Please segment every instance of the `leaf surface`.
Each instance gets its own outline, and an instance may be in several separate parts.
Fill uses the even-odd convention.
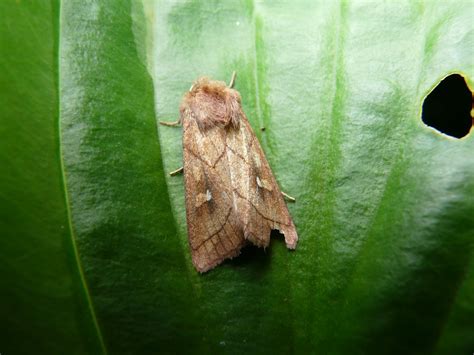
[[[66,200],[59,140],[59,101],[58,74],[59,4],[55,1],[28,2],[2,1],[0,7],[2,18],[0,24],[0,225],[0,354],[53,353],[78,353],[101,353],[101,346],[95,321],[78,263]]]
[[[459,140],[443,135],[424,125],[420,118],[423,99],[449,73],[462,73],[472,89],[474,72],[474,4],[460,1],[379,3],[359,1],[254,2],[250,1],[71,1],[54,4],[41,20],[46,32],[38,32],[32,24],[33,13],[17,13],[12,2],[8,10],[30,37],[37,38],[36,45],[9,41],[10,59],[1,59],[2,72],[12,71],[4,83],[17,82],[2,108],[9,123],[1,128],[11,136],[0,156],[16,173],[2,179],[2,206],[12,199],[26,214],[7,208],[2,215],[16,220],[5,225],[8,237],[0,241],[5,263],[0,272],[9,276],[6,302],[33,290],[46,300],[24,297],[20,319],[38,319],[31,304],[43,305],[63,291],[46,287],[46,281],[56,277],[78,290],[57,314],[70,314],[64,321],[68,336],[56,345],[44,340],[44,350],[80,345],[77,352],[101,352],[101,340],[107,353],[278,353],[385,354],[470,353],[474,346],[474,266],[472,261],[474,228],[474,144],[471,135]],[[177,119],[181,97],[199,75],[228,81],[233,70],[237,72],[236,88],[241,94],[244,108],[283,190],[298,200],[289,206],[300,237],[297,250],[291,253],[277,237],[265,251],[249,247],[238,257],[201,276],[193,270],[186,234],[183,178],[166,175],[182,165],[181,129],[159,126],[156,121]],[[39,249],[29,264],[20,261],[30,244],[56,240],[62,248]],[[18,324],[7,307],[2,311],[16,340],[30,328]],[[32,59],[18,60],[17,54],[26,49],[42,58],[33,74],[42,80],[31,82]],[[35,225],[38,201],[49,201],[40,208],[41,219],[54,233]],[[35,275],[43,264],[54,265],[48,273]],[[70,230],[59,233],[53,226],[70,225]],[[43,334],[55,329],[50,318]],[[30,126],[24,126],[15,117],[22,117]],[[37,284],[27,283],[34,274]]]

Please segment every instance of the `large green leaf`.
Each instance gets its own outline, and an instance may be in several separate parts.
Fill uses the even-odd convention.
[[[58,117],[58,5],[56,1],[21,3],[13,1],[0,1],[0,44],[0,232],[0,354],[39,353],[62,353],[66,349],[72,353],[95,353],[101,350],[94,318],[78,266],[65,196],[59,142]]]
[[[474,345],[474,266],[472,261],[474,230],[474,144],[471,136],[459,140],[443,136],[420,121],[422,99],[446,74],[461,72],[473,88],[474,66],[474,4],[470,2],[406,2],[380,3],[357,1],[254,2],[250,1],[73,1],[43,3],[2,2],[1,96],[1,202],[0,277],[6,287],[0,296],[0,353],[30,352],[127,353],[291,353],[471,353]],[[193,269],[187,244],[182,177],[167,177],[166,172],[182,165],[181,130],[157,125],[156,121],[177,119],[179,101],[194,79],[202,75],[226,81],[234,69],[238,72],[236,87],[241,93],[244,107],[282,188],[298,199],[290,208],[301,239],[296,252],[288,252],[281,240],[274,240],[266,251],[249,248],[239,257],[202,276]]]

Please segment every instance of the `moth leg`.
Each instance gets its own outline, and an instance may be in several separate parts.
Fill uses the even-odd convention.
[[[229,85],[229,88],[233,88],[233,87],[235,83],[236,73],[237,72],[233,71]]]
[[[181,120],[177,120],[177,121],[170,122],[162,121],[159,122],[161,125],[175,127],[181,125]]]
[[[183,173],[184,169],[185,168],[181,167],[175,170],[170,172],[169,175],[172,176],[173,176]]]
[[[281,190],[281,194],[287,199],[291,202],[296,202],[296,199],[293,197],[289,195],[282,191]]]

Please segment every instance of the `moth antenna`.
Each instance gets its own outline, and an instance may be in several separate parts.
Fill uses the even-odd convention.
[[[169,175],[172,176],[173,176],[183,173],[184,169],[185,168],[181,167],[175,170],[170,172]]]
[[[233,88],[233,87],[235,83],[236,75],[236,71],[233,71],[229,85],[229,88]]]
[[[161,121],[159,122],[161,125],[175,127],[180,125],[181,124],[180,120],[176,120],[178,121],[169,122],[165,121]]]
[[[296,202],[296,199],[293,197],[282,191],[281,190],[281,194],[287,199],[291,202]]]

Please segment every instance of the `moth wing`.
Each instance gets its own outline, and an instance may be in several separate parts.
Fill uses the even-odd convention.
[[[243,115],[238,133],[228,136],[227,143],[228,150],[237,158],[229,164],[231,176],[238,177],[234,182],[234,189],[237,200],[236,202],[243,225],[245,239],[260,247],[269,246],[271,230],[278,230],[284,235],[286,244],[289,249],[295,249],[298,239],[297,233],[280,189],[274,177],[268,162],[258,141],[246,117]]]
[[[195,120],[191,119],[183,119],[183,144],[186,211],[189,243],[195,268],[200,272],[208,271],[226,259],[236,256],[240,253],[240,249],[246,244],[242,227],[234,205],[232,186],[226,154],[226,134],[225,129],[217,126],[204,131],[200,130]]]

